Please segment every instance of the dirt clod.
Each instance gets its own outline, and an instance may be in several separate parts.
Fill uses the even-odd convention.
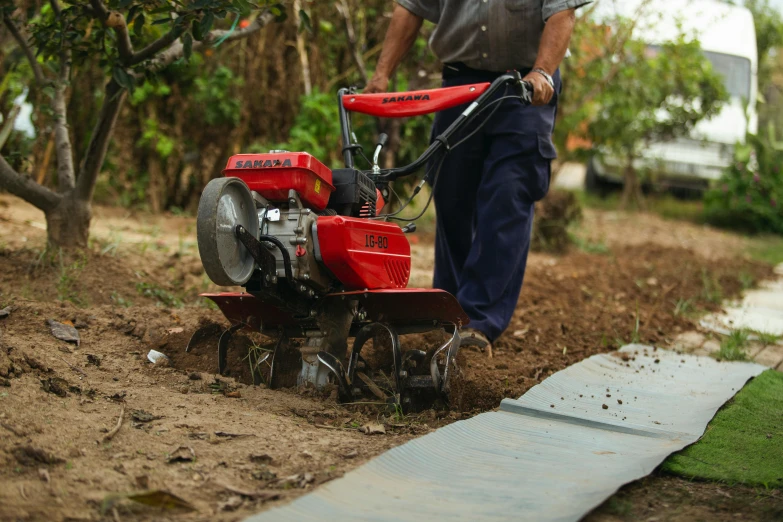
[[[71,387],[67,380],[57,377],[51,377],[40,381],[43,390],[63,398],[68,395],[68,391]]]
[[[33,466],[39,464],[43,464],[54,465],[63,463],[66,461],[47,451],[39,448],[27,445],[12,449],[11,453],[20,464],[27,466]]]
[[[602,409],[606,410],[608,409],[608,405],[604,404],[602,404]]]

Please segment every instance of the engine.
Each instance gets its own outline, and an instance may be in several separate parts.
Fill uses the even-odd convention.
[[[199,236],[200,253],[208,274],[216,284],[223,284],[225,272],[243,275],[230,278],[231,283],[247,287],[248,292],[275,297],[281,306],[305,312],[308,308],[307,301],[332,293],[357,290],[406,288],[410,272],[410,246],[402,230],[398,225],[375,219],[380,209],[377,192],[371,180],[357,169],[340,169],[333,172],[309,154],[274,151],[267,154],[241,154],[230,157],[219,183],[226,186],[218,196],[207,196],[209,186],[201,200],[218,201],[204,212],[218,215],[215,225],[217,239],[211,242]],[[256,241],[247,250],[251,255],[243,257],[238,245],[232,253],[237,259],[234,264],[243,266],[231,271],[227,245],[236,223],[243,223]],[[229,178],[239,178],[250,191],[249,200],[241,185]],[[220,247],[221,229],[227,234]],[[217,257],[222,258],[211,264],[207,258]],[[209,250],[214,241],[215,253]]]

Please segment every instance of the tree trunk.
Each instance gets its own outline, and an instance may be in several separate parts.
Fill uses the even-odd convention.
[[[86,248],[88,244],[89,230],[91,218],[91,207],[89,202],[80,200],[75,197],[73,191],[63,197],[58,205],[46,213],[48,246],[58,248]]]
[[[633,164],[633,156],[631,155],[627,158],[627,162],[624,173],[624,182],[623,193],[621,199],[620,208],[623,210],[629,209],[631,205],[635,205],[640,209],[645,209],[646,206],[641,188],[641,184]]]

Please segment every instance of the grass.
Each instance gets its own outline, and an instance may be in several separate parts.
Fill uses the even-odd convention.
[[[775,265],[783,263],[783,236],[761,236],[750,239],[751,244],[747,252],[753,259]]]
[[[85,267],[87,262],[86,257],[82,257],[71,263],[66,263],[63,257],[62,251],[60,251],[59,260],[59,270],[56,285],[58,300],[63,301],[69,301],[80,307],[84,307],[88,304],[85,299],[77,289],[75,288]]]
[[[669,195],[655,195],[651,194],[646,196],[645,201],[648,207],[647,211],[657,214],[666,219],[685,221],[701,224],[706,222],[703,211],[703,203],[699,200],[691,200],[679,199]],[[615,211],[619,209],[620,204],[621,192],[615,192],[610,194],[605,198],[582,191],[577,191],[576,196],[584,207],[607,211]]]
[[[718,412],[699,441],[669,458],[662,466],[664,471],[692,479],[712,480],[734,484],[738,483],[769,488],[783,488],[783,459],[780,454],[783,441],[783,425],[780,421],[783,410],[783,373],[768,370],[751,381],[728,403]]]
[[[719,351],[715,354],[717,359],[729,361],[746,361],[748,358],[744,348],[747,346],[749,338],[749,333],[744,330],[736,330],[731,332],[728,336],[723,339]]]
[[[720,304],[723,299],[723,290],[721,284],[714,275],[710,274],[707,270],[703,268],[701,274],[703,287],[701,296],[705,301],[716,304]]]
[[[774,334],[766,332],[754,332],[754,334],[758,340],[760,344],[764,346],[768,346],[777,343],[781,338],[781,336]]]
[[[162,304],[169,307],[182,308],[184,304],[181,299],[180,299],[171,293],[155,284],[141,282],[136,284],[136,289],[140,296],[156,299],[155,300]]]
[[[606,244],[602,242],[593,242],[583,238],[573,233],[569,233],[570,240],[581,251],[591,254],[595,254],[606,255],[610,253],[610,250]]]

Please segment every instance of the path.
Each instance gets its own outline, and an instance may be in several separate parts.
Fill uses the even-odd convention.
[[[692,331],[681,334],[674,341],[673,348],[698,355],[709,355],[718,353],[721,348],[720,340],[712,334],[728,335],[732,330],[749,330],[749,343],[743,348],[748,358],[767,367],[783,371],[783,263],[775,268],[775,273],[782,277],[776,281],[763,282],[758,289],[747,291],[740,302],[727,304],[724,312],[706,317],[700,322],[703,332]],[[774,338],[765,339],[753,332],[769,333]]]

